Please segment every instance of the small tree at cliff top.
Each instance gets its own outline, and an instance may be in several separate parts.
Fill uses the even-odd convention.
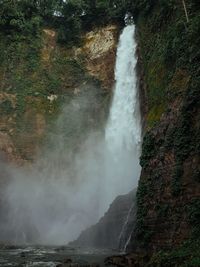
[[[70,44],[79,42],[82,29],[82,25],[81,16],[83,16],[85,7],[83,1],[81,0],[69,0],[69,1],[62,4],[61,14],[62,14],[60,26],[59,28],[58,39],[59,42],[66,43]]]

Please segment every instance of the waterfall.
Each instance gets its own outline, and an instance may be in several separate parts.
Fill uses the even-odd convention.
[[[110,111],[110,116],[107,124],[106,131],[106,139],[111,149],[115,152],[120,152],[121,149],[128,150],[134,149],[138,156],[138,151],[141,139],[141,134],[140,115],[138,101],[137,79],[136,72],[137,57],[136,54],[135,27],[134,25],[129,25],[125,27],[125,28],[122,34],[121,34],[118,48],[117,53],[115,76],[116,83],[113,101]]]
[[[140,171],[139,161],[141,137],[141,124],[138,93],[136,69],[137,59],[136,50],[137,46],[135,38],[135,25],[127,25],[121,34],[117,52],[115,75],[116,82],[113,100],[110,111],[110,115],[108,121],[105,134],[107,143],[116,163],[117,172],[122,175],[115,176],[119,178],[118,182],[118,194],[125,193],[131,188],[138,185],[136,183],[139,177]],[[130,208],[120,234],[119,237],[119,245],[125,251],[130,238],[130,233],[128,233],[128,224],[131,216],[134,216],[133,211],[134,213],[135,203],[133,203]],[[123,161],[127,161],[127,165],[123,163]],[[128,236],[127,240],[125,240],[127,234]],[[111,184],[115,184],[114,180]]]
[[[52,244],[60,245],[65,244],[77,238],[81,232],[89,226],[97,222],[106,211],[113,200],[119,195],[127,193],[137,186],[140,173],[139,163],[141,134],[140,113],[137,86],[136,68],[137,58],[136,52],[135,25],[127,25],[121,34],[117,51],[115,75],[116,80],[111,108],[105,131],[98,133],[91,129],[85,141],[77,139],[78,149],[71,151],[64,146],[66,128],[71,134],[70,123],[74,123],[78,127],[82,127],[82,118],[88,116],[87,110],[93,103],[88,95],[75,99],[65,106],[61,115],[55,125],[55,132],[53,141],[31,167],[27,169],[10,167],[9,180],[2,195],[4,210],[1,210],[0,231],[0,239],[17,243]]]
[[[99,178],[103,180],[102,187],[102,195],[100,203],[101,209],[100,215],[104,213],[111,201],[112,204],[107,212],[101,219],[99,223],[83,232],[80,236],[72,245],[79,246],[94,246],[98,247],[102,245],[120,249],[124,253],[130,240],[134,228],[136,217],[136,189],[127,194],[131,189],[136,188],[140,173],[139,159],[140,153],[141,129],[139,104],[137,85],[136,67],[137,61],[135,35],[135,25],[128,25],[123,31],[121,35],[117,51],[115,75],[116,80],[112,104],[110,108],[110,112],[105,131],[104,143],[103,150],[104,152],[101,167],[104,171],[103,175]],[[123,196],[116,198],[116,196],[123,194]],[[116,226],[113,225],[116,218]]]
[[[124,236],[126,232],[130,218],[130,215],[131,217],[133,211],[135,208],[135,203],[133,203],[130,208],[127,214],[127,216],[124,223],[123,224],[122,229],[121,231],[118,240],[119,238],[119,246],[121,249],[121,246],[124,246]],[[122,251],[126,250],[125,249],[125,247],[123,247]],[[126,242],[125,243],[126,245]]]
[[[105,131],[105,136],[107,148],[108,149],[107,153],[112,160],[112,165],[110,163],[110,159],[108,162],[107,170],[112,166],[112,175],[109,176],[105,175],[107,179],[105,182],[106,188],[110,188],[104,197],[109,196],[109,202],[118,195],[126,193],[136,186],[139,178],[140,172],[139,158],[140,156],[141,130],[141,123],[138,91],[136,69],[137,59],[136,50],[137,46],[135,38],[135,25],[127,25],[124,29],[120,37],[117,53],[115,72],[115,78],[116,82],[115,86],[113,99],[108,120]]]

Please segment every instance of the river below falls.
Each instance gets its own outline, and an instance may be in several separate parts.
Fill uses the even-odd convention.
[[[23,247],[15,246],[0,246],[0,266],[3,267],[8,267],[6,266],[15,267],[55,267],[68,261],[71,260],[73,264],[71,265],[62,265],[65,266],[75,266],[73,267],[80,266],[89,266],[92,264],[94,264],[90,266],[95,266],[102,267],[106,266],[104,263],[105,258],[114,254],[119,254],[115,251],[107,250],[83,249],[76,249],[65,246],[60,247],[34,246]]]

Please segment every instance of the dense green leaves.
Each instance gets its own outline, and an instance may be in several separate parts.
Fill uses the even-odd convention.
[[[4,1],[0,1],[0,30],[2,30],[6,33],[20,33],[27,34],[31,33],[32,34],[36,34],[40,26],[41,22],[41,18],[39,14],[35,5],[30,1],[23,0],[23,1],[6,0]]]
[[[33,35],[37,33],[42,25],[49,25],[58,28],[58,40],[69,45],[80,42],[81,32],[94,26],[108,23],[114,21],[122,21],[128,7],[130,1],[110,0],[70,0],[66,1],[60,0],[21,0],[17,1],[13,0],[0,0],[0,30],[2,30],[8,34],[31,34]]]

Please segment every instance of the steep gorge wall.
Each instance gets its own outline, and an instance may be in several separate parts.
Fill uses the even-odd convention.
[[[187,24],[184,10],[181,4],[173,1],[164,4],[159,1],[148,4],[144,1],[140,4],[136,0],[134,12],[137,24],[140,60],[142,77],[141,76],[142,93],[146,105],[144,138],[143,143],[141,161],[142,171],[137,196],[138,209],[136,226],[128,247],[128,251],[142,251],[150,255],[161,250],[167,251],[173,249],[180,248],[180,252],[171,256],[171,260],[167,261],[169,254],[158,257],[149,266],[172,266],[185,263],[194,264],[189,266],[198,266],[199,232],[200,188],[199,182],[200,178],[200,131],[200,110],[199,47],[200,10],[198,4],[194,1],[187,5],[190,20]],[[185,247],[182,245],[187,241]]]
[[[85,128],[90,127],[97,127],[104,119],[109,101],[114,80],[114,70],[116,46],[118,37],[119,27],[115,25],[107,25],[109,26],[96,28],[83,36],[81,47],[69,47],[57,44],[57,33],[52,29],[43,29],[39,36],[18,38],[0,33],[1,37],[0,46],[1,50],[0,75],[0,151],[5,154],[4,159],[10,161],[14,162],[20,165],[32,161],[40,150],[54,122],[62,110],[63,104],[68,103],[74,98],[82,96],[93,95],[93,102],[90,107],[90,114],[91,118],[84,122]],[[99,120],[95,120],[98,116]]]

